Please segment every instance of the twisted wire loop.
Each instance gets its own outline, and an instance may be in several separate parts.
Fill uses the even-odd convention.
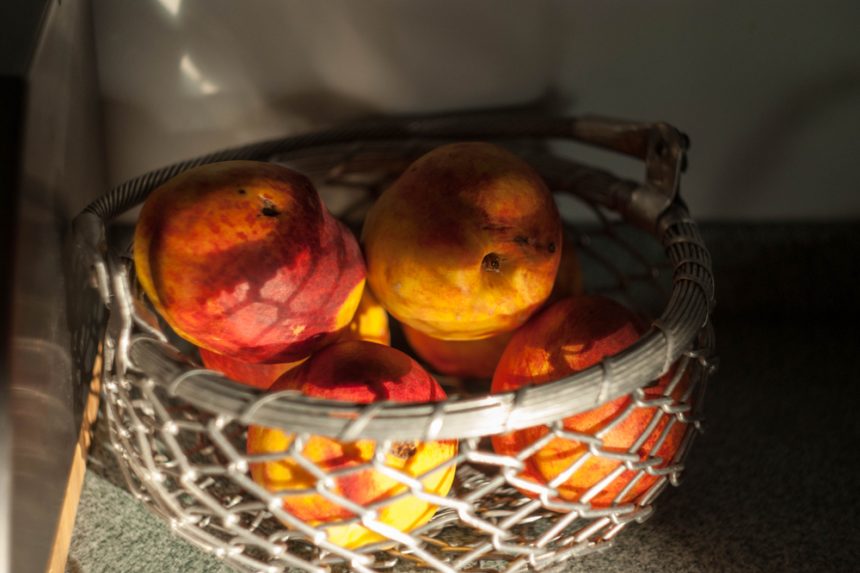
[[[644,522],[653,512],[652,502],[667,485],[678,485],[686,456],[702,423],[702,402],[708,377],[716,367],[713,329],[708,319],[715,298],[710,257],[695,224],[679,201],[670,201],[651,217],[649,210],[677,192],[678,165],[651,165],[662,148],[654,134],[668,134],[670,160],[682,160],[678,134],[662,124],[638,124],[596,119],[544,119],[475,116],[375,122],[249,145],[182,162],[131,180],[95,201],[76,221],[78,252],[92,265],[94,282],[111,314],[104,332],[103,405],[112,447],[131,492],[182,537],[215,554],[240,571],[380,571],[422,568],[445,572],[554,570],[567,560],[606,548],[628,524]],[[558,381],[497,395],[480,394],[462,380],[449,380],[458,396],[430,404],[353,404],[306,398],[295,392],[263,393],[199,367],[193,356],[180,352],[155,323],[128,261],[116,256],[105,240],[104,221],[139,203],[159,184],[193,166],[234,158],[278,161],[307,173],[322,191],[349,189],[352,197],[339,216],[358,225],[374,197],[419,155],[443,141],[465,138],[495,140],[511,147],[539,170],[556,194],[572,196],[595,224],[566,224],[566,233],[576,241],[587,291],[615,297],[650,319],[651,328],[635,345],[591,368]],[[631,183],[548,150],[546,138],[575,138],[643,159],[648,166],[645,184]],[[420,442],[430,447],[457,441],[457,452],[417,474],[392,461],[397,444]],[[322,436],[373,450],[351,465],[329,470],[313,446]],[[283,451],[248,454],[246,444],[249,425],[277,429],[288,437]],[[432,519],[410,530],[392,526],[391,514],[400,502],[436,507]],[[566,422],[573,414],[612,403],[612,412],[595,433],[582,433]],[[495,452],[491,437],[528,428],[530,439],[513,456]],[[252,475],[271,464],[290,468],[295,482],[265,487]],[[339,508],[336,520],[313,520],[296,508],[310,499]],[[542,451],[550,446],[566,453],[545,479],[535,478]],[[337,528],[365,531],[369,542],[352,546],[337,540]],[[363,505],[344,493],[358,483],[380,490]],[[457,470],[449,493],[436,490],[434,476]],[[632,425],[637,434],[622,444],[612,437]],[[663,198],[641,199],[655,189]]]

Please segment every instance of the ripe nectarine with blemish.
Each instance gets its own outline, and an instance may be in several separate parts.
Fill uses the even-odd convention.
[[[364,403],[386,400],[397,402],[426,402],[446,399],[443,389],[424,369],[404,353],[390,347],[365,341],[346,341],[329,346],[317,352],[306,362],[283,375],[270,390],[296,390],[313,397]],[[327,474],[337,472],[327,491],[365,507],[376,503],[377,520],[401,531],[410,531],[428,522],[436,510],[436,506],[413,495],[405,495],[389,503],[384,501],[408,491],[405,485],[392,477],[370,467],[361,467],[373,460],[378,446],[372,439],[345,443],[324,436],[311,436],[302,446],[301,455]],[[357,548],[386,538],[358,522],[342,523],[356,516],[348,508],[316,491],[318,479],[286,452],[284,459],[251,463],[251,477],[270,491],[283,494],[283,508],[301,520],[325,528],[329,542],[348,548]],[[418,478],[427,492],[440,496],[447,495],[454,478],[455,464],[438,467],[457,455],[457,443],[454,439],[428,442],[394,442],[384,456],[384,466],[412,478]],[[250,455],[285,452],[296,437],[276,429],[251,426],[248,433],[247,450]],[[348,468],[359,468],[352,473]]]
[[[398,320],[430,336],[446,340],[475,340],[516,329],[550,296],[562,250],[562,231],[558,210],[550,192],[538,174],[522,160],[502,148],[489,143],[467,142],[441,146],[418,159],[379,197],[365,219],[362,236],[368,270],[368,282],[384,307]]]
[[[288,362],[300,359],[333,338],[351,321],[364,288],[365,268],[359,246],[351,232],[328,213],[309,179],[297,172],[269,162],[231,161],[200,166],[181,173],[154,191],[145,202],[137,224],[134,241],[134,258],[140,283],[156,309],[179,335],[200,347],[249,362]]]
[[[421,359],[441,374],[471,378],[491,378],[502,354],[513,332],[506,332],[478,340],[443,340],[435,338],[404,324],[403,331],[410,346]],[[546,304],[569,296],[580,295],[582,291],[582,275],[576,248],[572,240],[565,234],[560,264],[553,289]]]

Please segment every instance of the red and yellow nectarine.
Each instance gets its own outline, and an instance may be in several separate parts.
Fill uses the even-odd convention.
[[[492,384],[493,393],[512,391],[525,385],[550,382],[597,364],[604,358],[621,351],[637,341],[642,331],[638,317],[621,305],[606,297],[583,296],[561,300],[545,309],[514,334],[497,367]],[[589,500],[582,497],[622,464],[620,460],[590,455],[588,444],[572,439],[557,437],[526,459],[522,478],[545,486],[579,460],[582,465],[557,487],[559,498],[568,501],[589,501],[595,508],[632,501],[650,487],[659,478],[627,469],[599,491],[590,492]],[[630,396],[623,396],[585,412],[563,419],[563,428],[568,431],[601,436],[603,450],[627,453],[638,443],[633,453],[643,460],[658,455],[662,460],[658,467],[664,467],[671,462],[685,435],[686,424],[674,423],[659,447],[655,447],[671,418],[663,415],[644,440],[639,441],[652,419],[660,414],[658,407],[636,407],[618,424],[608,427],[631,403]],[[491,437],[495,452],[514,456],[550,432],[544,425]],[[662,396],[675,373],[674,367],[654,385],[644,388],[645,398]],[[670,394],[678,400],[689,385],[686,373]],[[533,493],[523,490],[525,494],[534,497]]]
[[[491,378],[502,354],[513,333],[506,332],[478,340],[443,340],[435,338],[404,324],[403,331],[410,346],[420,358],[441,374],[471,378]],[[576,248],[574,242],[565,234],[559,268],[551,294],[546,304],[568,297],[582,294],[582,275]]]
[[[272,391],[292,389],[314,397],[363,403],[387,400],[398,402],[435,401],[446,399],[444,391],[430,375],[406,354],[390,347],[365,341],[346,341],[329,346],[316,353],[305,363],[283,375],[272,387]],[[250,464],[252,478],[269,490],[284,493],[283,508],[304,522],[325,527],[329,542],[354,549],[386,538],[359,523],[340,523],[355,516],[352,512],[338,503],[316,492],[317,479],[293,458],[286,455],[281,459]],[[456,439],[430,442],[402,442],[393,444],[384,458],[384,465],[413,478],[420,478],[425,491],[441,496],[447,495],[454,479],[455,464],[439,467],[458,453]],[[303,446],[301,455],[328,474],[367,464],[374,459],[377,444],[370,439],[344,443],[328,437],[311,436]],[[341,473],[333,479],[329,491],[365,507],[405,493],[408,489],[399,481],[372,468],[363,468],[351,473]],[[435,514],[436,506],[413,495],[405,495],[376,509],[378,521],[402,531],[410,531],[426,523]],[[252,455],[287,451],[295,437],[276,429],[251,426],[248,433],[247,452]],[[301,492],[289,496],[290,491]]]
[[[468,142],[441,146],[418,159],[377,200],[366,217],[362,235],[368,269],[368,282],[383,305],[396,319],[434,338],[449,340],[474,340],[513,330],[526,321],[550,295],[562,251],[562,233],[559,215],[553,197],[540,177],[528,164],[502,148],[488,143]]]
[[[196,167],[176,176],[154,191],[143,206],[135,231],[134,258],[140,283],[156,309],[179,335],[202,348],[249,362],[288,362],[300,359],[337,336],[353,317],[364,287],[365,269],[359,246],[350,232],[327,212],[310,180],[297,172],[269,162],[231,161]]]

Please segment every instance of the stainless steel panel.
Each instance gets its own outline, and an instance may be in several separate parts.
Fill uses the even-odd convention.
[[[66,245],[69,221],[88,200],[104,189],[101,136],[89,2],[53,2],[45,17],[42,30],[26,80],[27,89],[20,171],[12,301],[11,381],[8,398],[12,432],[11,553],[10,570],[17,572],[44,571],[54,542],[58,516],[64,498],[73,450],[78,439],[84,389],[95,347],[92,337],[82,336],[70,319],[80,317],[83,301],[77,292],[68,296]]]

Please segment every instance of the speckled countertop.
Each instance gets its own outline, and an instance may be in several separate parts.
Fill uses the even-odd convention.
[[[860,366],[856,329],[860,308],[854,280],[860,270],[860,224],[703,224],[703,232],[714,257],[717,279],[718,309],[714,319],[722,367],[709,388],[706,403],[706,430],[692,450],[681,487],[668,489],[658,500],[656,514],[644,524],[628,527],[610,550],[569,562],[564,571],[855,571],[860,565],[858,448],[860,428],[855,387]],[[136,502],[124,488],[98,431],[78,512],[67,569],[71,573],[227,572],[231,569],[170,533],[169,528]]]

